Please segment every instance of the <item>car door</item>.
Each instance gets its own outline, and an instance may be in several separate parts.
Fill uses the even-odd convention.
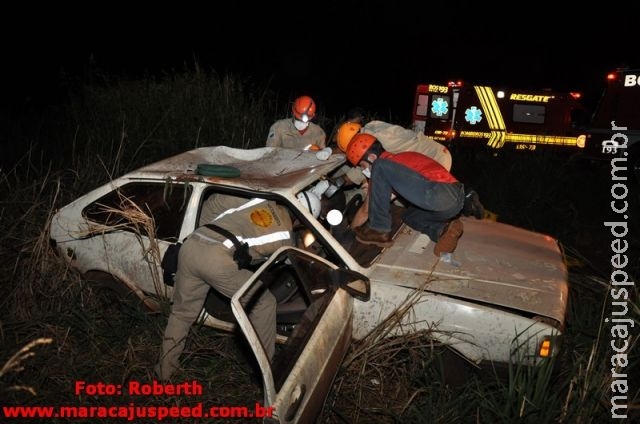
[[[265,411],[271,421],[280,423],[313,422],[321,410],[333,381],[351,341],[353,301],[369,301],[370,287],[368,278],[357,272],[338,267],[318,256],[296,248],[284,247],[279,250],[264,264],[257,271],[232,298],[232,309],[241,330],[247,339],[254,353],[263,375]],[[277,346],[273,360],[269,361],[249,318],[249,313],[243,305],[251,304],[251,300],[259,290],[259,286],[266,286],[273,291],[272,286],[279,284],[270,275],[275,268],[280,276],[285,268],[288,274],[287,281],[295,281],[299,292],[277,307],[281,307],[303,301],[305,306],[304,313],[287,339],[286,343]]]

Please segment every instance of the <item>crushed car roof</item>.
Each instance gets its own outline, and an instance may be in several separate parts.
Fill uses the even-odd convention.
[[[131,178],[144,178],[186,180],[194,180],[211,182],[222,181],[228,185],[247,189],[262,190],[268,189],[276,191],[287,190],[298,191],[316,180],[319,175],[325,175],[336,168],[338,164],[345,162],[345,157],[343,153],[332,154],[327,161],[318,160],[314,151],[302,151],[291,149],[268,147],[252,149],[240,149],[223,146],[199,148],[179,154],[143,167],[127,175]],[[196,171],[199,164],[221,165],[234,167],[240,171],[240,177],[222,177],[198,175]]]

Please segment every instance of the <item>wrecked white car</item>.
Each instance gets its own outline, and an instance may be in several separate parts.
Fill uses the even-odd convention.
[[[316,160],[315,153],[276,148],[241,150],[221,146],[195,149],[138,169],[106,184],[60,209],[52,219],[50,236],[59,253],[91,280],[117,284],[153,307],[159,299],[172,297],[172,279],[160,265],[170,245],[183,240],[200,224],[202,203],[214,194],[273,200],[289,208],[297,223],[294,229],[298,246],[281,249],[265,262],[255,264],[256,273],[230,301],[211,291],[202,314],[204,324],[230,331],[239,326],[251,345],[264,376],[265,404],[275,406],[276,422],[305,421],[319,412],[351,340],[363,338],[402,305],[406,311],[389,336],[430,329],[430,336],[477,365],[506,363],[535,364],[539,359],[556,354],[565,323],[568,294],[567,271],[558,242],[551,237],[489,220],[464,219],[465,231],[454,254],[457,263],[446,263],[432,254],[433,242],[426,236],[401,223],[402,206],[394,206],[394,244],[387,249],[358,243],[347,225],[357,205],[357,195],[348,202],[336,202],[336,193],[329,199],[339,211],[323,209],[317,219],[299,199],[301,193],[314,191],[327,198],[326,181],[346,162],[343,154],[335,154],[325,161]],[[240,302],[251,286],[264,281],[278,298],[278,339],[282,346],[270,364]]]

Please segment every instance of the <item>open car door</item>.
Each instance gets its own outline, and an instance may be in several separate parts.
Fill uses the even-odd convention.
[[[370,286],[368,278],[357,272],[340,268],[320,257],[296,248],[286,247],[278,250],[272,256],[233,297],[231,301],[233,312],[255,355],[262,372],[265,397],[265,407],[272,407],[269,422],[283,423],[314,422],[323,406],[332,383],[351,341],[352,333],[352,318],[354,297],[358,301],[368,301],[370,296]],[[291,330],[285,343],[277,346],[274,358],[270,362],[249,318],[249,311],[242,305],[250,305],[252,299],[265,289],[279,294],[282,280],[291,291],[286,295],[277,294],[279,332],[281,327],[280,317],[293,316],[290,310],[299,309],[301,313],[290,326]]]

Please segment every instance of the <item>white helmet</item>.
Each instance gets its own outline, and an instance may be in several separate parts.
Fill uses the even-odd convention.
[[[321,208],[321,204],[320,197],[310,190],[301,192],[296,196],[306,209],[316,218],[320,217]]]

